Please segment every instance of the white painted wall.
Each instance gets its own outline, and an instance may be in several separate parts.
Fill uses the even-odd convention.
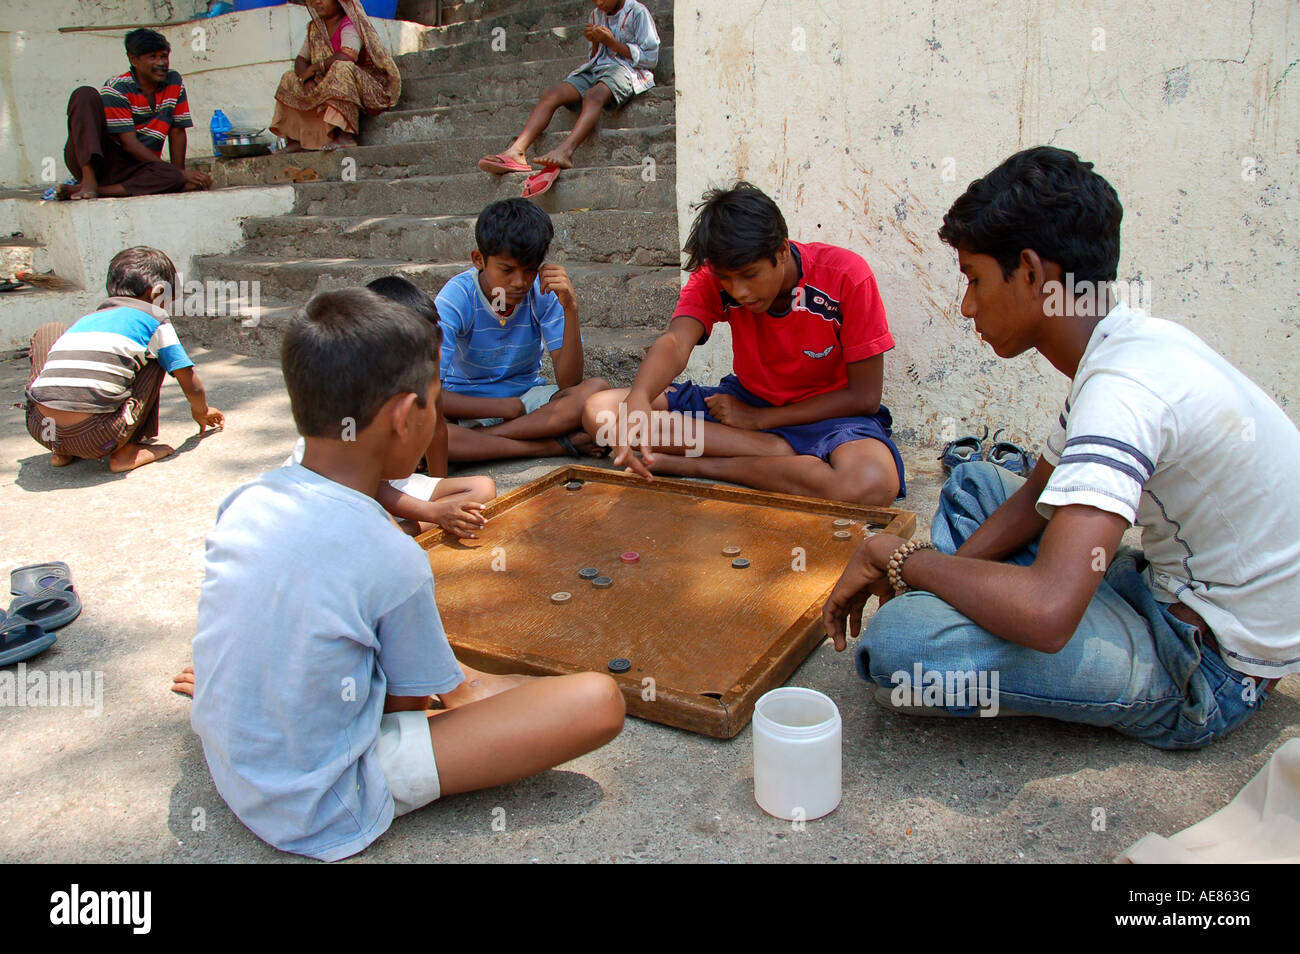
[[[1181,320],[1240,367],[1300,421],[1300,131],[1300,23],[1287,0],[1218,0],[1212,3],[1098,0],[1069,4],[1027,0],[978,0],[972,3],[731,0],[726,4],[695,1],[675,4],[678,192],[682,239],[692,221],[689,206],[710,185],[747,177],[781,203],[794,238],[842,244],[863,253],[878,277],[898,347],[886,357],[886,400],[894,412],[896,433],[908,442],[939,441],[946,417],[964,434],[968,423],[1008,424],[1021,439],[1041,444],[1067,390],[1067,383],[1036,354],[1005,362],[981,346],[958,308],[962,285],[954,254],[935,237],[943,214],[968,183],[1020,148],[1046,143],[1077,151],[1114,184],[1125,207],[1120,278],[1145,281],[1155,315]],[[695,372],[719,376],[729,368],[729,343],[715,336],[714,351],[696,360]]]
[[[16,199],[0,199],[0,236],[20,231],[28,238],[43,242],[37,267],[54,269],[55,273],[79,288],[57,292],[45,291],[0,295],[0,351],[24,348],[37,327],[49,321],[71,322],[90,311],[105,298],[104,285],[110,260],[122,249],[143,243],[167,252],[187,280],[195,276],[195,257],[229,252],[243,244],[242,220],[251,215],[274,216],[291,212],[295,193],[290,184],[166,195],[99,199],[92,202],[38,202]]]
[[[130,68],[123,47],[124,25],[163,22],[153,11],[175,9],[179,18],[204,5],[188,0],[117,0],[103,5],[73,0],[6,0],[17,9],[8,17],[0,10],[0,124],[0,185],[30,185],[40,182],[51,157],[58,182],[68,177],[62,158],[66,136],[66,102],[73,89],[82,85],[96,86]],[[236,126],[258,128],[269,124],[274,110],[274,94],[282,73],[290,68],[306,34],[309,15],[301,5],[279,6],[156,27],[167,37],[172,47],[171,66],[183,75],[195,125],[188,135],[187,156],[212,155],[209,125],[214,110],[220,107]],[[394,54],[417,51],[424,26],[401,21],[371,20]],[[59,27],[102,25],[102,30],[58,33]]]

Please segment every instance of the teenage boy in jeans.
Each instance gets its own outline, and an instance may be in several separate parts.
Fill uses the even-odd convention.
[[[1017,154],[968,188],[947,213],[939,237],[954,248],[968,283],[961,310],[999,357],[1009,359],[1034,348],[1070,380],[1069,394],[1043,455],[1026,481],[985,462],[960,464],[944,487],[929,546],[878,533],[858,548],[824,608],[825,629],[839,650],[859,627],[864,604],[874,594],[884,603],[865,628],[856,654],[860,674],[877,685],[878,700],[965,715],[1000,709],[1113,728],[1163,749],[1196,748],[1232,730],[1257,710],[1279,678],[1300,671],[1300,536],[1291,529],[1300,524],[1300,432],[1269,396],[1190,331],[1110,300],[1110,283],[1117,277],[1122,209],[1114,188],[1072,152],[1039,146]],[[918,671],[999,677],[993,706],[963,690],[931,699],[913,682]],[[1142,527],[1142,551],[1120,546],[1130,525]]]

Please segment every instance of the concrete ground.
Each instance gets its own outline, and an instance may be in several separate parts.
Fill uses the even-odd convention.
[[[1106,862],[1149,830],[1168,836],[1225,805],[1284,740],[1300,735],[1300,678],[1288,678],[1258,715],[1229,737],[1200,752],[1164,753],[1112,732],[1036,719],[945,720],[908,718],[876,707],[846,655],[823,643],[790,681],[820,689],[837,701],[844,720],[844,801],[832,815],[799,829],[761,813],[752,798],[751,729],[723,742],[633,719],[608,747],[531,780],[440,802],[400,820],[357,861],[858,861]],[[20,564],[60,558],[70,563],[86,609],[30,668],[102,672],[102,714],[67,707],[0,707],[0,860],[7,862],[293,861],[248,833],[217,795],[188,721],[189,701],[168,691],[171,676],[189,661],[202,570],[203,542],[221,499],[236,485],[283,461],[295,435],[277,365],[269,360],[194,350],[213,404],[227,413],[228,429],[199,442],[175,382],[164,388],[161,439],[181,449],[173,458],[126,476],[111,475],[103,463],[81,462],[56,472],[28,435],[18,408],[27,369],[25,357],[0,362],[0,573]],[[914,508],[926,533],[941,477],[929,451],[906,451]],[[540,475],[562,461],[492,468],[502,491]]]

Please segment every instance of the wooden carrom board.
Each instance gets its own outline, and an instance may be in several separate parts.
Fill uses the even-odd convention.
[[[631,715],[720,738],[731,738],[748,723],[757,698],[785,681],[824,637],[821,619],[823,604],[866,530],[912,536],[916,514],[657,476],[653,483],[618,471],[576,465],[562,468],[496,499],[484,511],[490,523],[476,540],[461,541],[436,529],[417,538],[430,557],[440,615],[459,659],[485,671],[548,674],[607,671],[611,659],[628,658],[632,669],[616,675]],[[600,590],[578,576],[583,567],[596,567],[614,583]],[[833,538],[837,517],[854,520],[849,541]],[[722,549],[737,545],[750,566],[737,570]],[[559,591],[573,594],[569,601],[558,605],[550,597]],[[638,564],[620,561],[626,550],[640,553]],[[565,489],[566,482],[583,481],[579,490]]]

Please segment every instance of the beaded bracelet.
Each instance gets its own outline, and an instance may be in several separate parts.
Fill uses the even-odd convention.
[[[902,578],[903,565],[908,557],[919,550],[926,549],[934,549],[933,544],[928,542],[911,541],[902,545],[890,556],[887,574],[888,580],[896,595],[906,592],[909,588]]]

